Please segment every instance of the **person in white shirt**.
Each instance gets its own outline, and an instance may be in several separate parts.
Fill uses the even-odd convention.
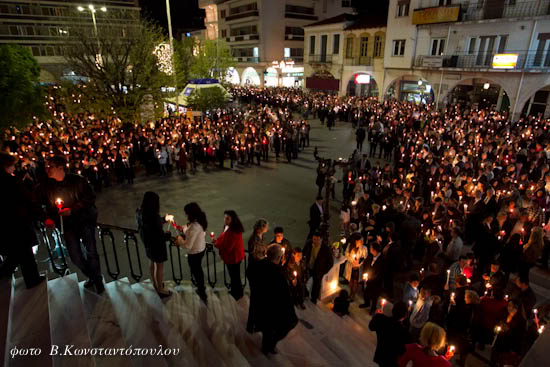
[[[178,243],[188,252],[188,261],[192,277],[194,278],[197,288],[197,293],[202,300],[206,303],[207,297],[205,290],[204,277],[204,273],[202,267],[202,260],[204,256],[206,247],[205,234],[207,227],[207,219],[205,214],[196,202],[191,202],[184,206],[184,211],[188,219],[188,224],[183,227],[183,236],[178,237]]]
[[[445,252],[445,257],[448,263],[453,263],[457,261],[462,252],[463,246],[463,242],[460,236],[456,227],[453,227],[451,231],[452,237],[451,242],[449,243]]]

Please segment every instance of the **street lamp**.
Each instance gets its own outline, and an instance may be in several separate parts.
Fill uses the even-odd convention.
[[[173,37],[171,19],[170,4],[170,0],[166,0],[166,8],[168,24],[169,38],[171,51],[172,53],[172,64],[175,68],[175,55],[173,41]],[[176,101],[176,114],[179,115],[179,95],[177,81],[177,75],[174,68],[174,81],[175,85]]]
[[[93,4],[89,4],[88,7],[92,17],[94,28],[94,32],[96,37],[98,37],[98,32],[97,27],[96,18],[95,14],[97,10],[96,9]],[[87,9],[83,8],[85,7],[79,6],[77,8],[78,11],[83,12]],[[103,12],[107,12],[107,8],[104,6],[103,6],[99,9]],[[99,44],[99,39],[98,42]]]

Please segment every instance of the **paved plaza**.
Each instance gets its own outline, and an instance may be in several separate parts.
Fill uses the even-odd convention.
[[[293,246],[303,247],[308,231],[309,208],[315,199],[317,192],[315,183],[317,162],[313,156],[314,147],[318,147],[320,157],[337,159],[350,156],[355,148],[355,135],[350,123],[340,122],[331,132],[317,120],[311,120],[310,147],[299,153],[299,158],[288,164],[283,156],[276,162],[274,152],[270,152],[269,162],[261,162],[261,166],[250,165],[238,170],[229,169],[229,160],[225,162],[226,169],[212,168],[204,170],[200,165],[196,174],[179,175],[175,172],[169,177],[163,177],[138,175],[134,185],[123,184],[108,188],[98,194],[97,203],[99,214],[99,222],[123,227],[136,228],[135,211],[140,205],[144,192],[150,190],[158,193],[161,200],[161,213],[173,214],[178,224],[186,224],[183,208],[185,204],[192,201],[197,201],[207,215],[209,225],[208,232],[213,231],[217,234],[223,229],[223,210],[230,209],[236,210],[246,228],[243,237],[245,244],[251,234],[254,222],[259,218],[266,218],[270,225],[270,230],[265,236],[271,241],[274,226],[282,226],[287,237]],[[339,240],[339,223],[338,218],[342,194],[342,186],[339,182],[336,186],[336,200],[331,202],[331,240]],[[120,233],[115,233],[119,258],[124,275],[129,275],[125,269],[126,252],[122,245]],[[339,180],[343,176],[339,168],[336,175]],[[168,268],[166,278],[170,280],[170,272]],[[100,244],[97,249],[102,253],[103,249]],[[188,268],[185,263],[184,270]]]

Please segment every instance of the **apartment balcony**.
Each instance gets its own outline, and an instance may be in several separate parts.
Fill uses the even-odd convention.
[[[260,38],[258,34],[250,34],[246,35],[242,35],[226,37],[225,40],[228,42],[237,42],[244,41],[259,40]]]
[[[234,56],[233,58],[235,62],[240,63],[259,63],[259,57],[241,56]]]
[[[290,61],[294,62],[296,64],[303,64],[304,60],[304,57],[302,56],[292,56],[290,57],[284,57],[283,59],[285,62]]]
[[[373,58],[369,56],[361,56],[359,57],[355,57],[347,58],[349,57],[344,58],[344,65],[353,66],[372,66],[373,64]]]
[[[249,17],[257,17],[259,16],[259,12],[256,8],[256,10],[249,10],[239,13],[229,15],[225,17],[225,21],[229,22],[230,21],[236,20]]]
[[[304,41],[304,35],[290,34],[285,34],[285,40],[296,41]]]
[[[332,64],[332,55],[322,54],[320,55],[309,55],[308,62],[310,64]]]
[[[525,2],[516,1],[515,4],[509,4],[509,1],[495,0],[486,0],[468,4],[465,6],[461,6],[462,21],[471,21],[506,18],[520,18],[550,15],[550,0],[529,1]]]
[[[536,71],[546,72],[550,70],[550,52],[522,51],[507,51],[505,55],[517,55],[517,60],[513,56],[503,59],[499,57],[495,58],[496,53],[481,53],[473,54],[459,53],[451,55],[439,56],[432,56],[428,55],[422,56],[417,56],[414,67],[428,69],[456,69],[480,71],[499,71],[504,70],[527,71],[538,72]]]

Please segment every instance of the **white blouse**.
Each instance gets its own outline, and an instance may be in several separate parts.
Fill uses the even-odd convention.
[[[196,254],[201,252],[205,250],[206,245],[205,236],[205,232],[200,224],[196,222],[193,222],[185,226],[184,231],[185,237],[183,246],[189,254]]]

